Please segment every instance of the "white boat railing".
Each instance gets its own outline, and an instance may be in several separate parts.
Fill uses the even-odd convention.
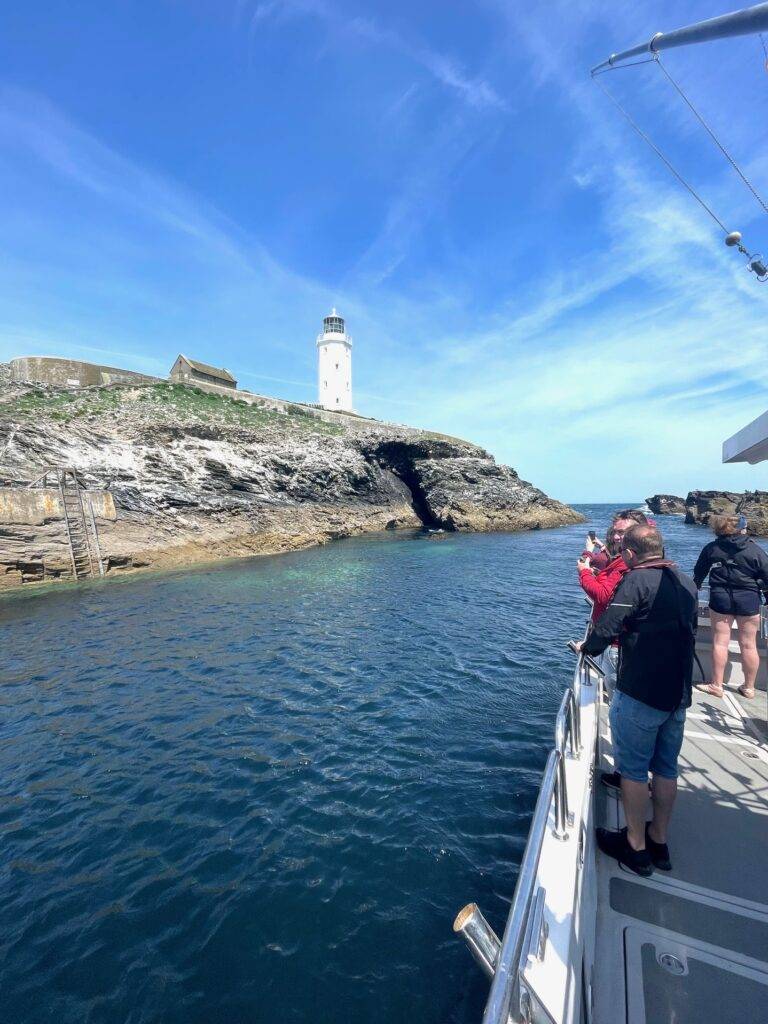
[[[503,937],[500,942],[475,905],[471,904],[461,910],[454,923],[454,930],[464,936],[476,960],[492,978],[490,991],[483,1017],[483,1024],[527,1024],[533,1020],[552,1019],[524,979],[524,973],[530,962],[544,959],[548,930],[544,912],[546,897],[545,889],[537,883],[541,853],[551,816],[555,820],[550,833],[560,841],[567,841],[574,832],[574,813],[569,801],[566,766],[567,757],[579,759],[583,756],[581,720],[583,687],[588,687],[594,695],[591,673],[597,681],[597,703],[601,701],[603,670],[593,659],[579,654],[579,661],[571,684],[564,692],[555,723],[555,745],[548,756]]]

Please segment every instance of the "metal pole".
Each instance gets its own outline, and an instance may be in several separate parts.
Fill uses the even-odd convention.
[[[104,576],[105,572],[98,533],[91,495],[86,490],[85,495],[87,499],[91,525],[98,563],[100,576]]]
[[[68,544],[70,553],[73,577],[76,582],[78,580],[78,576],[71,530],[66,505],[64,485],[65,472],[57,468],[56,472],[63,515]]]
[[[475,903],[470,903],[461,910],[454,921],[453,930],[464,937],[474,958],[489,979],[493,978],[501,944],[497,936]]]
[[[649,53],[655,53],[670,49],[714,40],[758,33],[768,31],[768,1],[751,7],[700,22],[666,33],[657,33],[649,41],[612,55],[608,59],[592,68],[592,75],[626,60]]]

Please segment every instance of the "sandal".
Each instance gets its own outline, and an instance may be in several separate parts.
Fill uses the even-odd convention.
[[[718,688],[712,683],[704,683],[700,684],[697,684],[695,688],[700,691],[714,697],[723,698],[724,692],[722,688]]]
[[[755,688],[747,689],[743,683],[742,685],[737,688],[737,692],[742,695],[746,699],[751,699],[755,697]]]

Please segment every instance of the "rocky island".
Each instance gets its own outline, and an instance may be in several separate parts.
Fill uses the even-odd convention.
[[[659,494],[646,498],[646,504],[654,515],[679,514],[684,514],[686,510],[685,501],[682,497],[666,494]]]
[[[657,515],[684,513],[686,523],[707,526],[712,515],[744,514],[748,522],[748,533],[760,536],[768,536],[768,491],[748,491],[743,493],[712,490],[694,490],[689,492],[685,499],[673,495],[659,494],[646,499],[646,503],[653,513]]]
[[[0,587],[73,576],[69,542],[60,493],[43,479],[40,492],[28,487],[50,467],[73,467],[88,498],[104,571],[173,567],[216,558],[280,552],[364,532],[424,526],[449,530],[517,530],[552,527],[583,520],[576,511],[541,492],[474,444],[439,434],[272,400],[245,402],[166,381],[135,386],[123,384],[78,388],[12,383],[6,369],[0,370]]]

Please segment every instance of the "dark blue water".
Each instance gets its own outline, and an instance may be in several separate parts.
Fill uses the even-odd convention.
[[[488,985],[450,929],[455,911],[474,898],[501,931],[551,737],[554,713],[572,665],[564,641],[580,633],[586,612],[573,571],[586,528],[509,535],[450,535],[437,539],[391,533],[275,558],[254,559],[198,570],[19,595],[0,602],[0,1019],[17,1024],[159,1024],[259,1024],[263,1022],[469,1022],[478,1020]],[[709,532],[666,517],[667,550],[689,568]],[[592,506],[589,524],[603,530],[610,507]]]

